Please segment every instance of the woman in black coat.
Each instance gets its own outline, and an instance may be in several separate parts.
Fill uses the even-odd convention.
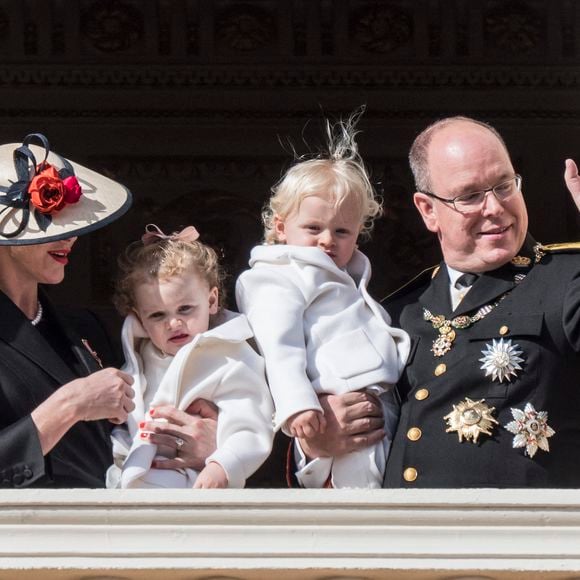
[[[133,408],[131,378],[115,368],[102,368],[99,352],[105,360],[110,355],[107,337],[97,320],[89,312],[69,317],[56,311],[38,284],[59,284],[63,279],[68,258],[78,235],[87,233],[105,225],[123,214],[130,206],[131,194],[118,183],[51,153],[46,139],[41,134],[27,136],[22,145],[14,144],[0,146],[0,307],[0,487],[102,487],[111,456],[109,435],[111,422],[122,423]],[[32,140],[39,142],[40,146],[31,145]]]

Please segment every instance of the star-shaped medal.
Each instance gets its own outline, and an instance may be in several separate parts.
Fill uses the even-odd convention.
[[[549,443],[547,439],[556,433],[547,423],[548,412],[542,411],[536,411],[531,403],[527,403],[523,411],[521,409],[513,408],[511,410],[514,420],[504,426],[509,431],[514,434],[513,443],[513,448],[525,447],[525,452],[531,459],[539,449],[549,453]]]
[[[453,411],[444,417],[448,426],[445,432],[457,432],[460,443],[464,439],[469,440],[476,444],[481,433],[488,435],[492,434],[493,425],[499,423],[491,416],[496,407],[490,407],[486,404],[484,399],[476,401],[467,398],[453,407]]]
[[[519,363],[524,362],[524,359],[520,357],[523,353],[517,344],[512,345],[512,340],[498,339],[500,340],[493,339],[492,344],[486,344],[486,349],[482,350],[483,357],[478,360],[483,363],[480,368],[486,371],[485,376],[491,375],[493,381],[498,380],[501,384],[504,380],[511,381],[513,376],[517,376],[516,370],[523,370]]]

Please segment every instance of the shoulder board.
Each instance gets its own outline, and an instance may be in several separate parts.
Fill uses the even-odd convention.
[[[534,252],[536,256],[536,262],[539,262],[545,254],[554,253],[571,253],[580,252],[580,242],[568,242],[566,243],[542,244],[537,243],[534,247]]]
[[[570,242],[566,243],[558,243],[542,245],[542,249],[546,252],[556,253],[563,252],[574,252],[580,251],[580,242]]]
[[[406,293],[428,283],[430,279],[434,278],[438,273],[440,269],[440,265],[434,265],[422,271],[403,285],[383,298],[381,302],[392,299],[400,294]]]

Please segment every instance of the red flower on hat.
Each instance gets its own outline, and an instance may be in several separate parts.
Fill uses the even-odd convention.
[[[49,164],[45,164],[43,169],[32,179],[29,186],[29,190],[31,202],[40,213],[50,214],[63,208],[66,203],[65,198],[65,190],[63,182],[55,168]]]
[[[82,195],[82,189],[76,177],[74,176],[69,176],[63,179],[63,183],[65,190],[65,203],[70,204],[77,203]]]
[[[28,190],[32,205],[40,212],[44,214],[51,214],[61,210],[65,205],[77,202],[82,194],[82,190],[78,181],[75,176],[68,176],[63,181],[58,172],[51,164],[45,163],[37,168],[38,172],[36,176],[31,180]]]

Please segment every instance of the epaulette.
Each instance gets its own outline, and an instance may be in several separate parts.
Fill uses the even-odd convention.
[[[540,261],[545,254],[552,253],[559,253],[580,252],[580,242],[569,242],[565,243],[543,244],[538,243],[533,247],[535,257],[536,264]]]
[[[441,265],[436,265],[425,269],[400,287],[383,298],[381,302],[395,298],[400,294],[407,293],[415,289],[428,283],[431,279],[435,277],[439,271]]]

